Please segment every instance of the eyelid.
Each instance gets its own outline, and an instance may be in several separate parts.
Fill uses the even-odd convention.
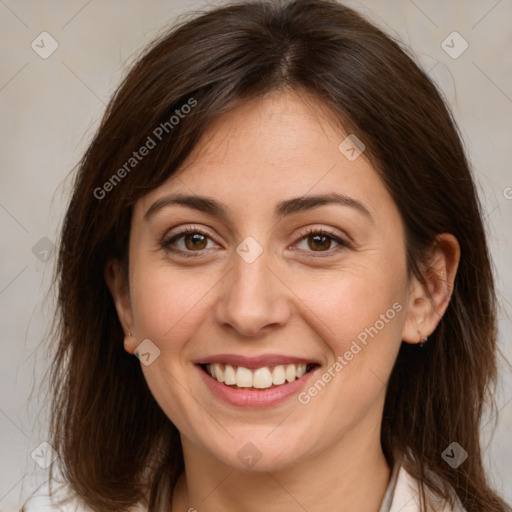
[[[179,227],[175,233],[172,232],[175,228],[166,231],[163,237],[162,236],[162,241],[169,240],[173,238],[185,235],[191,233],[198,233],[209,237],[213,239],[212,235],[203,228],[192,225],[187,225],[183,227]]]

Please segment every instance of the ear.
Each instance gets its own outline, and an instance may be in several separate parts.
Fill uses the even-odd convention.
[[[118,260],[109,260],[106,265],[104,271],[104,276],[114,302],[120,322],[125,333],[125,339],[124,344],[125,350],[133,355],[136,347],[136,339],[134,335],[133,317],[129,291],[128,281]]]
[[[428,337],[433,333],[446,310],[452,295],[454,282],[460,258],[460,247],[458,241],[453,235],[445,233],[438,235],[431,249],[428,267],[423,273],[427,288],[415,277],[411,281],[406,311],[406,319],[402,332],[402,340],[408,343],[420,343],[423,337]]]

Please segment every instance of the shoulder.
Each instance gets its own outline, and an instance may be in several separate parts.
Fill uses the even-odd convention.
[[[91,508],[86,505],[80,497],[76,495],[66,483],[55,481],[46,481],[36,489],[20,509],[19,512],[94,512]],[[139,506],[132,509],[135,512],[147,512],[146,508]]]
[[[389,512],[417,512],[420,510],[419,489],[419,484],[417,480],[406,471],[404,467],[400,467],[397,477],[395,491]],[[428,496],[437,511],[442,512],[466,512],[458,498],[454,495],[455,502],[453,507],[432,492],[427,491]]]

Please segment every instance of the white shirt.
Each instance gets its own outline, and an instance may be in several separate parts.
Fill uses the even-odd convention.
[[[419,491],[418,483],[401,465],[396,464],[392,472],[379,512],[420,512]],[[79,497],[74,497],[67,503],[60,506],[53,502],[49,495],[49,483],[45,482],[29,499],[20,510],[20,512],[92,512]],[[447,503],[438,502],[444,507],[435,509],[441,512],[466,512],[457,497],[455,507],[451,509]],[[59,499],[69,493],[66,484],[57,484],[52,486],[53,494]],[[148,512],[144,506],[140,505],[132,509],[133,512]],[[437,498],[431,495],[433,499]]]
[[[404,467],[399,464],[395,464],[379,512],[420,512],[419,485],[418,481],[406,471]],[[454,508],[450,508],[449,504],[426,489],[426,493],[437,505],[434,510],[441,512],[466,512],[459,499],[452,490],[455,500]]]

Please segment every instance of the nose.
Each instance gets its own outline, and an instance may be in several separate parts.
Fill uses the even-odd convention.
[[[234,255],[234,265],[224,278],[215,310],[216,319],[218,323],[224,327],[231,328],[244,337],[259,337],[271,330],[276,329],[286,324],[290,317],[290,299],[288,289],[269,265],[265,250],[255,261],[249,263],[237,254]]]

